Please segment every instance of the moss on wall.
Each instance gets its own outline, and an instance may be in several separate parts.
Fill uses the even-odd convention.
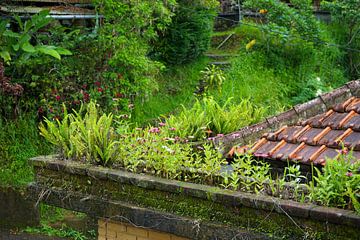
[[[92,195],[99,196],[104,199],[122,201],[139,207],[143,207],[187,217],[201,221],[224,225],[224,227],[234,227],[238,228],[266,234],[270,237],[276,238],[293,239],[327,239],[335,239],[341,237],[341,239],[355,239],[359,232],[350,227],[321,222],[317,222],[309,219],[291,218],[286,215],[280,214],[274,211],[266,211],[244,207],[232,207],[213,202],[211,198],[215,197],[210,193],[208,195],[208,200],[186,196],[181,190],[177,193],[173,193],[155,190],[151,190],[133,185],[119,183],[114,181],[95,179],[91,177],[71,174],[44,169],[38,169],[37,173],[37,182],[41,185],[63,189],[67,191],[81,193],[87,195]]]

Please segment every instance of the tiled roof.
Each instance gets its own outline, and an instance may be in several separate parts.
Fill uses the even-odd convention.
[[[251,150],[252,154],[257,157],[269,159],[286,161],[288,160],[300,162],[306,164],[325,165],[326,158],[337,158],[343,148],[353,149],[353,155],[357,162],[360,158],[360,98],[352,97],[343,102],[332,107],[326,112],[315,116],[291,126],[285,126],[281,128],[276,132],[264,134],[262,138],[255,143]]]

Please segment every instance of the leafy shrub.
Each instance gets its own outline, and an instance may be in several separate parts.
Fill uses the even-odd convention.
[[[183,144],[188,141],[177,136],[171,137],[168,134],[169,126],[155,127],[151,127],[138,128],[120,136],[121,145],[119,147],[117,162],[126,169],[133,172],[145,172],[165,178],[206,182],[213,183],[215,174],[218,174],[222,165],[225,161],[220,153],[210,145],[204,145],[201,149],[203,153],[194,152],[192,146],[188,144]]]
[[[264,29],[268,31],[268,33],[276,37],[281,37],[285,41],[289,40],[293,34],[298,35],[310,41],[316,41],[319,36],[319,24],[314,15],[313,16],[311,1],[295,0],[290,1],[292,5],[291,7],[287,4],[283,2],[276,0],[246,0],[244,3],[245,7],[249,8],[254,9],[262,15],[266,19],[268,24],[264,25]]]
[[[229,99],[222,105],[218,103],[211,97],[206,97],[201,100],[197,100],[193,106],[188,109],[183,106],[183,110],[177,115],[173,115],[166,119],[166,123],[170,126],[175,129],[175,134],[183,138],[191,137],[193,141],[205,139],[207,137],[212,137],[218,134],[226,134],[237,130],[244,126],[257,122],[263,117],[264,109],[256,107],[248,100],[243,100],[238,104],[232,103],[232,99]]]
[[[42,11],[23,23],[19,16],[15,16],[16,23],[19,27],[19,31],[16,32],[7,27],[10,22],[3,19],[0,22],[0,57],[3,59],[0,62],[1,75],[0,80],[0,100],[1,106],[0,111],[3,112],[2,116],[11,117],[19,115],[19,105],[25,89],[25,94],[29,92],[25,83],[29,83],[29,79],[24,79],[19,83],[13,83],[12,79],[5,76],[5,71],[3,62],[11,66],[17,70],[18,63],[25,63],[41,57],[48,56],[57,60],[61,60],[61,55],[69,55],[73,54],[67,49],[53,45],[48,45],[36,37],[38,34],[39,30],[47,26],[53,20],[47,17],[50,11]]]
[[[355,209],[360,214],[360,171],[359,173],[360,166],[360,162],[351,155],[353,154],[345,155],[346,150],[343,149],[339,159],[327,159],[325,167],[321,170],[315,168],[316,176],[314,176],[310,186],[310,200],[311,200],[326,206],[330,206]]]
[[[270,164],[255,160],[250,154],[246,154],[235,158],[235,161],[231,164],[233,171],[229,172],[229,171],[222,173],[223,181],[222,186],[226,188],[230,188],[234,190],[238,190],[239,189],[243,191],[252,192],[258,193],[264,191],[264,183],[270,179],[271,179],[270,172]]]
[[[221,88],[224,81],[225,81],[225,77],[223,72],[220,68],[213,64],[211,65],[206,67],[204,71],[200,71],[203,75],[202,81],[204,81],[205,87],[205,91],[206,93],[207,89],[216,89],[220,92],[221,92]]]
[[[28,161],[29,158],[52,153],[52,146],[49,144],[38,134],[37,127],[36,116],[28,114],[30,115],[20,116],[15,120],[5,120],[0,117],[0,185],[24,186],[33,180],[34,175],[31,167]]]
[[[59,46],[58,50],[66,48],[73,52],[73,56],[69,56],[60,62],[44,56],[30,59],[16,59],[13,65],[8,68],[6,73],[11,76],[13,82],[21,84],[25,90],[23,97],[16,99],[17,103],[16,109],[25,111],[37,109],[40,117],[45,116],[52,120],[60,117],[63,103],[70,109],[79,109],[81,102],[97,101],[106,111],[128,114],[131,112],[134,99],[148,96],[157,85],[154,78],[163,65],[148,58],[149,42],[155,40],[160,32],[164,30],[171,21],[172,11],[175,1],[124,1],[98,0],[94,2],[98,12],[105,16],[101,26],[97,26],[93,29],[76,29],[56,26],[47,29],[45,33],[39,33],[33,34],[35,39],[45,47],[45,43],[51,46]],[[2,112],[9,112],[6,106],[13,104],[11,99],[4,99],[0,96],[1,105],[5,108]]]
[[[75,110],[73,114],[67,114],[66,108],[64,111],[64,118],[55,122],[45,119],[46,126],[40,123],[40,134],[47,140],[58,147],[61,151],[62,155],[68,158],[74,158],[80,160],[85,157],[87,161],[95,162],[104,165],[109,164],[111,160],[113,160],[117,149],[118,141],[116,141],[114,131],[112,127],[113,119],[112,114],[99,116],[98,111],[94,102],[90,102],[87,107],[87,111],[83,117],[82,111],[76,112]]]
[[[79,161],[85,160],[94,163],[102,165],[112,165],[124,168],[133,172],[145,172],[166,178],[204,181],[214,183],[214,177],[220,170],[221,166],[225,161],[220,153],[210,145],[205,145],[201,148],[202,152],[194,152],[192,146],[186,143],[187,139],[182,139],[178,136],[170,137],[166,125],[161,128],[153,127],[131,129],[125,122],[118,122],[118,126],[116,132],[112,127],[113,121],[112,114],[99,116],[95,102],[89,102],[85,113],[75,111],[69,115],[65,110],[63,119],[55,122],[45,119],[46,125],[40,124],[40,134],[48,141],[56,146],[61,152],[64,157]]]
[[[346,64],[344,64],[348,72],[351,79],[357,79],[360,75],[359,63],[360,59],[360,52],[353,49],[360,49],[360,39],[359,35],[360,27],[360,23],[359,2],[356,0],[343,0],[333,1],[323,0],[322,3],[322,8],[330,11],[332,18],[333,22],[337,24],[334,27],[340,36],[337,36],[338,43],[344,46],[344,50],[346,53],[346,59],[345,57]]]
[[[178,5],[175,11],[175,15],[172,19],[172,23],[171,24],[158,41],[154,42],[154,49],[152,54],[155,58],[170,64],[182,64],[191,61],[195,59],[209,48],[214,19],[216,15],[216,10],[218,6],[218,2],[214,0],[207,1],[195,0],[197,1],[183,0],[179,0]]]

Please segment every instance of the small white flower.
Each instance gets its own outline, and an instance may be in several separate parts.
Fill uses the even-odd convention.
[[[316,94],[316,96],[318,96],[322,94],[324,92],[320,89],[317,89]]]

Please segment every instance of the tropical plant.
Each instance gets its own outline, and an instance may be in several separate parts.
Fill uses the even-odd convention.
[[[237,130],[244,126],[249,125],[258,121],[264,116],[264,108],[259,108],[253,105],[249,100],[245,99],[240,102],[240,104],[233,104],[231,98],[229,99],[222,105],[217,102],[211,97],[205,97],[201,100],[196,100],[195,104],[190,108],[188,109],[183,106],[183,110],[177,115],[173,115],[166,119],[167,124],[175,129],[175,134],[183,138],[190,137],[193,141],[200,140],[216,136],[218,134],[226,134]]]
[[[327,159],[326,164],[322,170],[315,168],[315,173],[312,182],[310,182],[310,193],[309,198],[310,200],[326,206],[331,206],[354,209],[360,214],[360,175],[359,171],[360,167],[360,163],[357,159],[353,157],[352,153],[345,149],[341,150],[339,159]]]
[[[5,113],[4,116],[11,115],[9,112],[14,114],[12,115],[16,117],[19,113],[19,98],[22,94],[23,96],[24,88],[22,84],[12,83],[11,78],[5,77],[5,69],[3,62],[8,65],[18,62],[29,62],[30,59],[39,58],[44,55],[48,55],[60,61],[62,55],[71,55],[72,53],[68,50],[64,48],[52,45],[47,45],[40,41],[35,36],[39,31],[41,29],[47,26],[53,20],[48,16],[50,11],[41,11],[41,12],[33,16],[28,21],[23,22],[18,15],[14,17],[19,28],[17,32],[11,30],[11,25],[9,20],[0,20],[0,58],[2,59],[0,62],[0,94],[0,101],[2,106],[0,110]],[[22,83],[29,81],[22,79]]]
[[[239,190],[258,193],[264,191],[264,183],[271,179],[270,170],[270,165],[264,162],[255,160],[251,154],[244,154],[236,157],[231,165],[233,171],[227,171],[222,173],[223,182],[221,185],[226,188],[230,188],[235,190]]]
[[[331,11],[332,20],[340,26],[343,37],[339,39],[339,43],[343,45],[347,53],[347,61],[349,69],[349,73],[352,79],[357,79],[360,75],[360,53],[358,50],[360,46],[360,23],[359,0],[338,0],[334,1],[330,0],[322,0],[322,8]]]
[[[23,23],[19,16],[15,16],[16,21],[19,26],[20,32],[15,32],[8,28],[9,22],[8,20],[0,20],[0,56],[6,64],[10,64],[14,57],[27,59],[33,56],[37,56],[40,54],[44,54],[49,55],[55,58],[60,60],[62,55],[71,55],[71,52],[69,50],[59,47],[38,43],[34,45],[31,42],[34,35],[36,33],[41,29],[48,25],[52,20],[49,16],[49,11],[42,11],[37,14],[33,16],[28,20]]]
[[[95,3],[97,11],[104,16],[104,22],[98,33],[99,37],[98,46],[103,52],[106,57],[106,71],[102,74],[106,81],[119,81],[122,87],[128,95],[137,96],[145,96],[153,91],[156,87],[156,83],[154,77],[164,65],[152,60],[148,56],[150,49],[149,45],[151,41],[155,41],[160,33],[164,31],[170,23],[173,15],[172,10],[176,4],[175,0],[166,1],[162,0],[129,1],[107,0],[96,0]]]
[[[205,83],[205,91],[209,88],[213,89],[217,89],[220,93],[221,92],[221,88],[224,81],[225,81],[225,77],[223,72],[220,68],[213,64],[211,65],[206,67],[204,71],[200,71],[203,75],[202,79]]]
[[[292,35],[300,36],[309,41],[317,41],[319,37],[319,24],[312,12],[312,1],[308,0],[290,0],[291,7],[284,2],[276,0],[245,0],[244,6],[251,9],[254,9],[262,15],[267,20],[267,24],[264,25],[264,29],[270,34],[276,37],[281,37],[285,41],[291,39]]]
[[[114,160],[117,149],[118,142],[115,138],[115,133],[113,127],[112,129],[113,118],[112,114],[107,114],[99,115],[95,102],[90,102],[86,109],[84,116],[81,108],[79,112],[75,111],[69,114],[64,106],[64,116],[62,120],[58,119],[54,122],[48,119],[45,119],[46,126],[42,122],[39,127],[41,135],[48,141],[58,147],[64,157],[69,158],[77,159],[79,160],[85,157],[87,161],[98,163],[102,165],[106,165]]]
[[[177,0],[178,4],[175,10],[175,15],[172,19],[171,24],[165,32],[161,34],[161,38],[156,41],[154,41],[152,54],[154,58],[170,64],[174,64],[178,65],[193,61],[195,59],[209,48],[212,30],[217,8],[219,7],[219,2],[215,0],[209,0],[205,1],[199,0],[194,1],[192,0]]]

